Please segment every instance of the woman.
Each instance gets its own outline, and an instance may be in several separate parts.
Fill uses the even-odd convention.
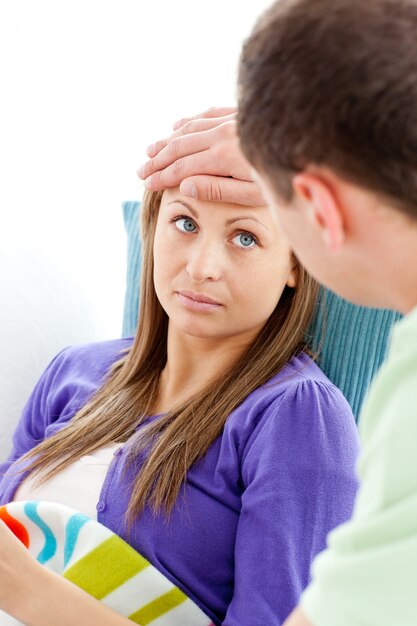
[[[347,402],[305,353],[304,335],[315,305],[317,286],[294,258],[271,212],[265,207],[252,208],[186,199],[175,189],[146,195],[142,208],[143,262],[139,323],[135,340],[121,340],[67,349],[53,360],[36,387],[15,432],[13,452],[1,472],[0,503],[24,499],[55,500],[83,510],[116,532],[185,592],[217,624],[228,626],[280,624],[296,604],[301,590],[308,584],[310,560],[324,547],[328,531],[349,517],[356,488],[354,464],[358,449],[356,428]],[[123,624],[127,621],[114,614],[103,617],[101,605],[78,595],[72,606],[86,619],[102,619],[101,624]],[[11,600],[0,607],[33,625],[47,624],[48,590],[40,590],[43,613],[38,619],[37,608],[16,609]],[[76,592],[55,580],[61,603],[69,602]]]

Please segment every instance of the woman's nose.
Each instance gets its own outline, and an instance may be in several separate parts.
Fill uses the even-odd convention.
[[[194,282],[202,282],[206,280],[217,280],[221,277],[222,271],[221,267],[222,263],[222,255],[218,245],[213,243],[205,242],[194,245],[191,251],[187,264],[187,271],[189,275]]]

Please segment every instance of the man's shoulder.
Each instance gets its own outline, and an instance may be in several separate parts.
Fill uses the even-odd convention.
[[[367,442],[376,437],[380,438],[384,435],[391,437],[392,431],[398,431],[412,428],[414,433],[417,428],[416,412],[417,400],[417,316],[414,312],[410,317],[398,322],[394,330],[387,359],[380,369],[372,384],[361,415],[360,428],[363,439]]]

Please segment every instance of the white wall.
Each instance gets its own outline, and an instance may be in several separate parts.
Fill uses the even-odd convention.
[[[142,161],[146,145],[169,132],[174,119],[217,105],[234,103],[237,59],[242,41],[261,11],[269,5],[269,0],[212,0],[205,2],[198,0],[100,0],[0,0],[0,461],[7,453],[14,424],[35,381],[54,354],[68,344],[118,337],[121,330],[125,264],[125,244],[120,205],[122,200],[140,198],[141,187],[134,171]]]

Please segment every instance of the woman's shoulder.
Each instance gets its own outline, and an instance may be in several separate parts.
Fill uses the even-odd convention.
[[[227,428],[238,436],[241,446],[251,442],[262,431],[270,436],[272,432],[293,434],[296,439],[300,436],[317,436],[325,432],[350,439],[356,448],[358,438],[356,424],[349,404],[339,389],[327,377],[313,360],[305,352],[293,358],[280,372],[250,394],[246,398],[232,413],[229,417]]]
[[[127,338],[69,346],[61,351],[52,361],[44,372],[34,391],[35,396],[41,395],[46,404],[46,410],[55,415],[72,414],[82,406],[86,401],[103,383],[113,364],[122,357],[130,347],[132,342],[132,338]]]
[[[319,366],[315,360],[305,352],[301,352],[301,353],[291,358],[288,364],[274,378],[280,379],[283,376],[289,375],[293,374],[293,379],[297,382],[305,380],[309,380],[312,382],[321,383],[329,386],[335,389],[339,389],[330,380]]]
[[[245,402],[254,402],[266,407],[272,404],[278,404],[286,400],[296,400],[298,395],[301,394],[305,400],[307,396],[313,396],[319,400],[323,396],[329,397],[329,395],[333,397],[349,412],[351,412],[349,405],[339,388],[330,380],[311,357],[303,351],[298,355],[293,357],[281,370],[268,381],[254,391],[246,398]]]
[[[134,339],[130,337],[103,341],[72,345],[61,351],[54,360],[55,368],[59,370],[63,373],[67,371],[80,373],[93,378],[97,377],[101,378],[117,360],[123,357],[130,348]]]

